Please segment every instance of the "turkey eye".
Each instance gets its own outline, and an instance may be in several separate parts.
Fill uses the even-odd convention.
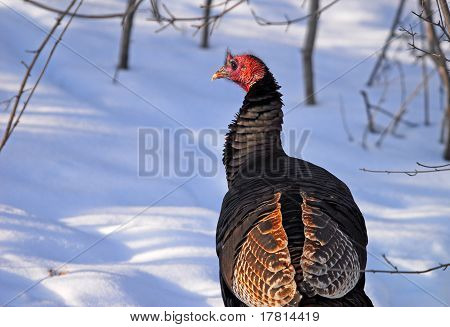
[[[230,63],[232,70],[236,70],[237,68],[237,63],[236,62],[232,60],[231,62],[230,60]]]

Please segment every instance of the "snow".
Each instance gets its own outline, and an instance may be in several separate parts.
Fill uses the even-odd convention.
[[[303,105],[299,47],[303,39],[304,24],[292,26],[288,29],[256,26],[245,4],[226,17],[212,36],[212,49],[201,51],[187,23],[181,32],[170,29],[155,34],[156,25],[145,20],[146,14],[138,14],[134,31],[130,70],[119,74],[118,83],[111,82],[116,61],[120,24],[118,20],[74,20],[56,53],[42,82],[21,122],[0,157],[0,303],[13,306],[210,306],[222,305],[218,280],[218,264],[215,252],[215,229],[222,198],[227,188],[221,163],[222,137],[207,144],[214,155],[218,171],[210,176],[199,174],[197,165],[190,176],[175,176],[172,152],[160,162],[170,168],[168,174],[145,178],[138,175],[138,127],[169,129],[171,136],[181,127],[192,130],[196,143],[202,130],[223,131],[241,104],[243,93],[237,86],[221,81],[210,83],[210,77],[222,62],[226,46],[234,52],[252,51],[266,62],[282,86],[285,106],[285,147],[290,154],[302,157],[327,169],[346,182],[365,216],[369,235],[368,269],[390,269],[382,258],[383,253],[400,269],[423,269],[449,260],[450,175],[445,173],[414,176],[363,173],[359,168],[388,169],[415,169],[415,162],[441,163],[442,146],[437,141],[441,115],[438,92],[432,92],[432,126],[398,127],[403,138],[388,136],[380,149],[374,146],[377,136],[369,136],[367,150],[360,145],[366,119],[359,90],[363,88],[374,62],[373,54],[384,42],[396,4],[387,0],[368,2],[345,0],[338,3],[323,14],[315,58],[319,105],[311,109]],[[23,50],[35,49],[54,20],[54,15],[19,1],[1,0],[0,5],[0,100],[14,96],[24,72],[20,60],[28,61],[31,55]],[[450,301],[450,278],[448,272],[436,271],[425,275],[398,275],[368,274],[366,290],[377,306],[446,306]],[[260,16],[282,20],[285,13],[302,15],[295,0],[285,0],[275,7],[270,0],[252,4]],[[84,3],[81,12],[113,12],[123,10],[125,1],[97,0]],[[199,15],[198,1],[178,1],[170,5],[175,15]],[[410,106],[407,119],[422,123],[422,98],[418,97]],[[417,69],[405,64],[408,90],[412,91],[420,77]],[[350,143],[342,125],[339,104],[340,95],[345,106],[346,119],[355,140]],[[399,107],[399,88],[394,86],[384,106],[393,111]],[[389,121],[377,115],[377,123],[381,128]],[[4,126],[8,112],[1,111],[0,124]],[[207,153],[195,151],[197,158],[207,159]],[[302,147],[298,143],[305,134],[308,138]],[[63,7],[59,2],[51,0],[48,4]],[[406,52],[399,60],[408,63]],[[370,93],[374,99],[379,87]],[[50,277],[49,269],[59,272]]]

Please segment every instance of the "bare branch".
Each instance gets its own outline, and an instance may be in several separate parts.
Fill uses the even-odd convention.
[[[433,37],[433,41],[430,45],[430,50],[428,50],[422,47],[417,46],[415,41],[417,34],[418,33],[413,32],[411,28],[408,30],[404,28],[401,28],[401,31],[406,32],[411,38],[411,42],[408,42],[408,44],[411,48],[413,50],[421,54],[422,55],[415,55],[419,58],[421,58],[425,56],[425,55],[429,56],[434,60],[439,62],[444,61],[450,61],[450,59],[446,58],[444,54],[438,45],[438,43],[434,44],[434,40],[436,37],[436,42],[438,42],[437,37],[435,36]]]
[[[161,17],[160,10],[159,12],[158,0],[150,0],[150,4],[151,12],[153,16],[158,23],[160,23]]]
[[[379,106],[373,105],[371,105],[372,110],[379,112],[389,117],[394,118],[395,116],[394,114],[383,108]],[[404,119],[406,118],[401,117],[399,121],[400,122],[409,127],[413,128],[418,126],[418,124],[414,122]]]
[[[332,268],[328,270],[333,271],[357,271],[367,273],[378,273],[399,274],[423,274],[431,272],[437,270],[441,270],[445,271],[449,266],[450,268],[450,263],[446,263],[444,264],[440,264],[437,266],[421,270],[380,270],[376,269],[354,270],[350,269]]]
[[[404,70],[402,64],[400,60],[395,60],[394,63],[399,73],[400,80],[401,96],[401,102],[402,104],[405,100],[406,96],[407,89],[406,91],[406,86],[405,75]]]
[[[163,25],[154,32],[160,32],[170,26],[176,29],[178,29],[175,23],[180,22],[196,22],[204,20],[204,17],[200,16],[196,17],[177,17],[173,15],[165,4],[162,5],[166,15],[165,16],[161,14],[155,1],[151,0],[150,5],[150,10],[154,16],[146,19],[149,21],[154,21]],[[144,0],[137,0],[134,6],[128,7],[127,11],[119,13],[97,14],[82,14],[73,12],[69,12],[68,14],[78,18],[93,19],[99,19],[122,18],[122,25],[127,18],[136,12],[139,11],[138,8]],[[234,9],[248,0],[240,0],[229,7],[224,9],[221,13],[215,15],[211,15],[208,20],[193,26],[197,31],[211,24],[215,25],[219,19]],[[37,7],[48,11],[60,14],[64,13],[64,11],[47,5],[35,0],[22,0]],[[219,4],[225,5],[227,4],[232,0],[228,0]],[[213,5],[209,6],[213,8]]]
[[[14,100],[16,99],[18,95],[16,94],[11,97],[7,99],[0,101],[0,106],[4,106],[3,111],[7,111],[11,105],[13,101]],[[31,90],[31,88],[27,88],[29,89],[26,89],[22,92],[23,94]]]
[[[398,271],[398,268],[389,260],[385,254],[382,254],[383,259],[387,262],[386,263],[392,267],[397,271]]]
[[[424,105],[424,124],[427,126],[431,125],[430,124],[430,107],[429,86],[428,69],[426,61],[426,57],[422,57],[420,61],[421,62],[421,66],[422,78],[424,81],[423,95]],[[424,32],[424,26],[423,21],[421,25],[421,29],[422,35]]]
[[[383,78],[383,87],[379,98],[377,102],[377,106],[381,106],[386,100],[386,99],[389,89],[391,81],[390,82],[388,76],[387,72],[390,66],[387,60],[385,62],[381,70]]]
[[[73,17],[89,19],[104,19],[117,18],[121,18],[125,17],[123,12],[119,13],[99,14],[98,15],[92,14],[84,14],[73,12],[71,13],[66,13],[66,15],[73,15]],[[37,1],[33,0],[22,0],[27,3],[28,3],[45,10],[59,14],[64,14],[66,10],[60,10],[41,3]]]
[[[422,20],[430,24],[439,28],[447,37],[449,40],[450,36],[449,33],[447,31],[444,26],[443,26],[441,21],[436,22],[434,21],[429,17],[424,16],[424,13],[422,12],[419,14],[413,11],[412,14],[416,16]]]
[[[16,116],[17,111],[21,98],[25,91],[25,87],[31,72],[40,55],[45,47],[64,18],[75,4],[77,0],[72,0],[71,2],[64,12],[57,18],[55,23],[46,36],[37,50],[31,62],[28,66],[20,86],[12,109],[0,145],[0,151],[2,150],[14,130],[33,95],[49,63],[57,46],[61,40],[76,13],[83,2],[83,0],[81,0],[60,34],[58,38],[55,42],[39,75],[20,111],[17,117]]]
[[[366,91],[362,90],[360,92],[361,96],[362,95],[365,105],[368,122],[367,124],[368,130],[368,131],[372,133],[376,133],[376,131],[372,114],[371,110],[372,108],[372,106],[369,101],[368,96]]]
[[[397,113],[393,118],[391,121],[382,132],[377,142],[376,143],[377,146],[381,146],[382,143],[387,134],[388,133],[394,131],[399,122],[402,118],[403,116],[406,112],[409,104],[418,94],[425,84],[425,80],[422,80],[403,102],[400,106],[400,107]],[[436,70],[433,70],[428,73],[428,78],[432,73]]]
[[[191,26],[199,30],[221,18],[231,11],[233,10],[242,4],[249,0],[240,0],[229,7],[224,9],[223,11],[217,14],[209,16],[209,20],[205,21],[205,16],[187,17],[177,17],[173,14],[171,12],[167,6],[163,4],[163,8],[167,15],[168,16],[161,16],[159,21],[165,23],[162,27],[154,32],[159,32],[165,29],[170,26],[177,28],[175,23],[180,22],[202,22],[196,25]],[[152,18],[148,18],[147,21],[156,21],[156,19]]]
[[[210,4],[200,5],[200,8],[204,9],[208,7],[210,8],[219,7],[225,5],[226,5],[233,0],[226,0],[218,3]]]
[[[349,141],[352,142],[353,142],[354,139],[351,133],[347,123],[345,112],[345,108],[342,96],[340,94],[339,96],[340,110],[342,121],[343,126],[346,133]]]
[[[321,13],[330,8],[338,2],[340,0],[335,0],[321,8],[313,12],[301,17],[293,19],[289,19],[286,14],[285,16],[285,20],[281,21],[271,21],[260,16],[256,14],[254,10],[250,10],[257,24],[264,26],[269,26],[267,25],[276,26],[289,26],[292,24],[300,22],[305,20],[311,17],[312,16],[319,16]]]
[[[450,167],[450,164],[436,165],[429,165],[423,164],[419,162],[416,163],[416,164],[422,167],[427,168],[437,169],[438,168]]]
[[[197,31],[206,26],[212,24],[214,28],[215,25],[216,27],[217,22],[221,19],[228,13],[240,5],[245,2],[247,2],[250,0],[242,0],[227,8],[225,7],[223,11],[219,14],[213,15],[210,16],[208,21],[203,21],[203,23],[198,25],[191,25],[196,28],[197,28]],[[229,2],[225,2],[225,6]],[[211,34],[213,30],[213,28],[212,27],[211,30]]]
[[[378,71],[381,66],[382,63],[386,56],[386,53],[391,43],[391,41],[395,36],[396,29],[399,23],[403,10],[405,2],[405,0],[400,0],[393,22],[391,26],[390,32],[384,44],[376,63],[367,83],[367,86],[372,86],[373,83],[377,75]]]
[[[416,163],[419,167],[428,168],[424,170],[418,170],[416,169],[408,171],[406,170],[374,170],[363,168],[360,169],[361,171],[373,173],[398,174],[405,174],[409,176],[415,176],[419,174],[428,173],[442,172],[446,171],[450,171],[450,164],[446,164],[435,166],[422,164],[418,162]]]

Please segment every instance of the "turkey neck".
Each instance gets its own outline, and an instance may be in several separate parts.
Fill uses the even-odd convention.
[[[223,160],[225,167],[229,189],[232,186],[238,174],[244,172],[249,165],[254,167],[266,163],[285,155],[281,143],[281,134],[283,119],[281,93],[278,92],[279,86],[270,72],[266,69],[264,77],[252,86],[245,97],[243,104],[235,118],[229,126],[229,131],[226,136]]]

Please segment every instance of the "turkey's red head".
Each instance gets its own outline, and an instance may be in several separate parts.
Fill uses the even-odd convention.
[[[223,78],[230,80],[240,85],[247,93],[254,83],[263,78],[266,72],[266,66],[260,59],[252,55],[248,54],[237,55],[233,56],[229,51],[227,51],[225,63],[212,77],[212,80]]]

